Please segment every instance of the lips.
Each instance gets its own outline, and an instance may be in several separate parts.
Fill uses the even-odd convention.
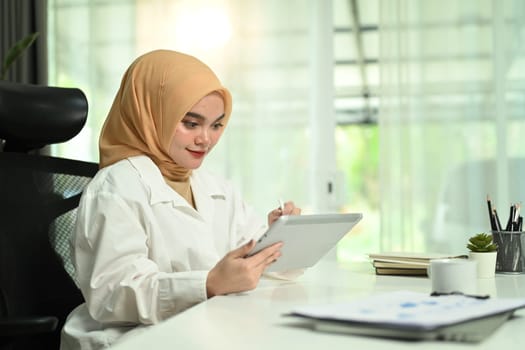
[[[205,156],[206,152],[204,151],[197,151],[189,150],[190,149],[186,150],[195,158],[201,158]]]

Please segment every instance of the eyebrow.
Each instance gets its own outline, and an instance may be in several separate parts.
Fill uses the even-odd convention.
[[[193,112],[190,111],[186,113],[186,116],[192,117],[201,120],[206,120],[206,119],[203,115]],[[217,118],[214,122],[218,122],[219,121],[225,117],[225,114],[223,114]]]

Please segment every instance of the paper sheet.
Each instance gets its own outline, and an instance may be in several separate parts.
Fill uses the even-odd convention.
[[[294,309],[291,313],[318,319],[329,319],[345,321],[375,323],[385,323],[403,325],[413,325],[431,327],[447,325],[525,307],[525,298],[507,299],[478,299],[460,295],[438,296],[432,296],[428,294],[405,291],[398,291],[389,293],[379,294],[342,304],[332,304],[316,306],[305,306]]]

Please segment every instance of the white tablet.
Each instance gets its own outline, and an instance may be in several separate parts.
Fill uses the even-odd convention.
[[[362,219],[362,213],[350,213],[348,214],[326,214],[304,215],[283,216],[273,223],[267,231],[260,237],[252,251],[247,255],[253,255],[268,246],[281,241],[285,244],[281,249],[282,255],[272,264],[265,270],[269,272],[281,271],[311,267],[321,259],[340,240]]]

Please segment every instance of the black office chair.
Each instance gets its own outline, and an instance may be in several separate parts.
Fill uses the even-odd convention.
[[[59,349],[61,329],[69,312],[84,300],[74,281],[74,270],[69,258],[69,239],[74,225],[76,210],[82,191],[98,170],[98,164],[94,163],[48,156],[38,154],[38,150],[44,146],[69,140],[81,130],[87,118],[87,99],[80,89],[60,88],[0,82],[0,137],[3,141],[3,150],[0,154],[0,349]]]

